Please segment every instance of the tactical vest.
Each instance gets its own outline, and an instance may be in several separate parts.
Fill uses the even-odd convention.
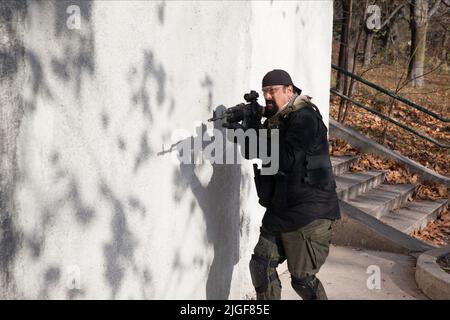
[[[321,141],[318,135],[314,140],[310,149],[306,150],[306,158],[304,162],[306,167],[305,173],[304,182],[310,185],[331,186],[335,186],[334,179],[332,171],[332,167],[328,150],[328,142]],[[271,118],[268,119],[266,123],[266,128],[271,129],[280,128],[280,122],[288,116],[292,112],[294,112],[302,108],[312,108],[320,125],[324,125],[326,133],[326,127],[323,123],[323,119],[318,108],[311,101],[311,96],[302,95],[302,96],[295,94],[291,100],[285,108]],[[326,142],[327,146],[326,148],[320,145]],[[319,152],[321,146],[325,151]]]

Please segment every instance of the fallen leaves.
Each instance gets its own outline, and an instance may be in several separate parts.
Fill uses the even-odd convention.
[[[450,150],[440,147],[380,118],[376,115],[350,104],[344,124],[380,143],[384,141],[388,147],[429,168],[443,175],[450,177]],[[450,140],[450,135],[448,124],[410,107],[402,103],[396,103],[390,115],[402,123],[442,143],[448,144]],[[369,92],[364,86],[358,86],[353,96],[360,102],[387,115],[389,111],[390,102],[381,95]],[[425,107],[445,117],[449,117],[450,109],[447,99],[441,99],[439,95],[427,95]],[[330,102],[330,115],[336,119],[339,107],[339,99],[333,95]],[[417,95],[408,97],[409,89],[405,88],[400,94],[417,102],[422,101],[423,96]],[[441,89],[445,89],[449,82],[450,76],[441,79]],[[370,80],[382,84],[385,79],[376,74]],[[391,86],[386,83],[387,88]]]
[[[416,199],[426,200],[430,200],[432,201],[440,199],[444,199],[448,198],[448,192],[447,188],[443,185],[435,184],[419,184],[416,188],[415,194],[414,195]]]
[[[448,245],[450,242],[450,215],[448,209],[443,212],[439,218],[429,224],[424,228],[420,230],[414,232],[410,235],[420,240],[440,247]]]
[[[330,145],[332,146],[330,154],[333,156],[360,155],[359,161],[349,169],[353,172],[362,172],[370,170],[382,170],[386,172],[386,182],[390,184],[417,184],[418,180],[418,174],[411,172],[401,164],[393,160],[386,159],[372,154],[360,153],[354,148],[347,143],[339,139],[332,138],[330,141]],[[422,199],[426,198],[431,200],[437,198],[445,198],[447,194],[446,186],[433,186],[421,185],[423,190],[420,194]]]
[[[358,151],[347,143],[342,140],[338,139],[330,139],[329,142],[329,149],[330,155],[337,156],[341,156],[354,155],[358,154]]]

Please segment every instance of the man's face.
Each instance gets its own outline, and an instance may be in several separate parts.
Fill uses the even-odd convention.
[[[288,86],[278,85],[274,86],[262,87],[264,98],[266,101],[266,105],[273,104],[275,104],[278,109],[280,109],[284,107],[293,95],[293,90],[292,86]]]

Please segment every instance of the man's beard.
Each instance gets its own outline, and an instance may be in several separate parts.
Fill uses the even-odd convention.
[[[269,118],[273,116],[277,113],[279,108],[278,107],[275,102],[276,101],[270,100],[266,100],[266,106],[264,110],[264,116],[267,118]]]

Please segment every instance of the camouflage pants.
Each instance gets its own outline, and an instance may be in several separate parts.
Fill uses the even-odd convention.
[[[326,299],[326,295],[320,281],[314,276],[319,270],[328,256],[332,230],[333,221],[328,219],[317,219],[309,224],[291,232],[271,233],[262,228],[258,242],[255,247],[250,266],[253,284],[256,290],[258,299],[263,299],[278,300],[281,296],[281,284],[276,269],[279,264],[287,260],[288,269],[294,283],[296,279],[310,279],[315,282],[316,289],[324,292],[317,299],[321,298]],[[294,284],[291,284],[297,292],[303,299],[305,296],[299,292]]]

